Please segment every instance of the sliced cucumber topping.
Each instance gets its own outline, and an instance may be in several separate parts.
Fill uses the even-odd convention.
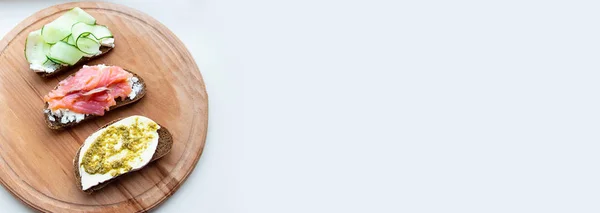
[[[95,55],[99,53],[100,51],[100,43],[93,39],[88,37],[79,37],[81,38],[77,39],[77,47],[80,50],[84,53],[90,55]]]
[[[73,38],[76,40],[81,37],[87,36],[91,34],[94,38],[98,41],[104,38],[112,38],[113,36],[106,26],[96,25],[91,25],[82,22],[74,24],[71,30]]]
[[[36,71],[52,72],[62,65],[74,65],[83,57],[91,57],[99,54],[103,39],[113,38],[113,36],[106,26],[96,25],[96,19],[84,11],[80,8],[76,7],[63,14],[55,20],[43,26],[42,29],[30,33],[27,38],[25,48],[25,55],[31,69]]]
[[[48,58],[56,62],[60,62],[65,63],[70,65],[74,65],[76,63],[83,57],[84,53],[79,50],[76,46],[70,45],[67,43],[62,41],[58,41],[57,43],[50,48],[50,52],[49,53]]]
[[[26,42],[25,55],[28,62],[32,64],[42,65],[47,60],[46,56],[50,48],[50,44],[47,44],[43,39],[41,35],[41,31],[37,30],[30,33],[27,38]]]
[[[76,7],[67,12],[55,20],[48,24],[44,26],[42,31],[42,35],[44,39],[47,43],[53,44],[67,37],[71,32],[71,27],[76,23],[80,22],[90,24],[95,24],[96,20],[92,16],[88,14],[80,8]]]

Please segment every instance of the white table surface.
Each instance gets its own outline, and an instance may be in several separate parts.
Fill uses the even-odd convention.
[[[123,3],[152,15],[171,29],[188,47],[200,67],[208,89],[210,110],[209,129],[206,149],[196,169],[182,187],[159,208],[159,212],[238,212],[275,213],[344,212],[461,213],[600,212],[600,133],[600,39],[598,2],[589,0],[561,1],[524,0],[487,1],[459,0],[454,1],[354,0],[175,0],[143,1],[123,1]],[[0,35],[6,32],[28,15],[53,3],[49,1],[0,1]],[[0,212],[22,211],[27,209],[0,189]]]
[[[177,192],[165,202],[157,208],[157,212],[230,212],[234,211],[236,201],[233,180],[236,176],[235,156],[239,156],[236,144],[241,142],[241,134],[227,134],[231,130],[237,127],[235,120],[241,118],[240,111],[233,110],[239,105],[239,91],[240,79],[235,72],[225,72],[224,67],[225,56],[219,51],[224,51],[222,20],[219,16],[216,1],[115,1],[146,13],[163,23],[181,39],[191,53],[199,67],[203,76],[209,96],[209,126],[205,149],[195,169]],[[4,35],[21,21],[35,12],[52,5],[68,1],[8,1],[0,0],[0,36]],[[15,212],[30,211],[27,207],[11,196],[3,187],[0,191],[0,212]]]

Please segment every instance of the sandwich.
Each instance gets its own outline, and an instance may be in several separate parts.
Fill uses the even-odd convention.
[[[114,121],[104,126],[86,138],[76,155],[73,162],[75,177],[78,188],[87,193],[91,193],[102,188],[122,175],[128,174],[141,169],[150,163],[164,156],[170,152],[173,142],[173,138],[170,132],[164,127],[158,124],[149,118],[135,115]]]
[[[96,19],[87,13],[79,7],[75,7],[64,14],[55,20],[45,25],[40,29],[29,33],[25,45],[25,56],[30,65],[30,69],[38,74],[42,77],[51,77],[69,70],[69,68],[82,64],[90,60],[103,56],[115,47],[113,34],[107,27],[96,23]]]
[[[47,124],[50,129],[59,130],[75,125],[97,116],[102,116],[108,111],[137,102],[146,94],[146,86],[143,79],[138,75],[132,72],[117,66],[107,66],[102,64],[94,66],[83,66],[80,70],[59,82],[59,84],[43,98],[45,103],[44,110],[44,116]]]

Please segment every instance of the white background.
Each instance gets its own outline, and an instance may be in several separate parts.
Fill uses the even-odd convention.
[[[172,1],[127,1],[123,3],[152,15],[171,29],[187,46],[196,60],[205,79],[210,99],[209,132],[206,149],[195,171],[181,188],[159,208],[159,212],[455,212],[600,212],[600,186],[600,133],[600,29],[600,6],[594,1],[537,1],[533,0],[483,1],[452,1],[430,0],[421,1],[263,0],[216,0]],[[27,16],[53,2],[0,2],[0,33],[5,33]],[[3,191],[0,200],[3,210],[25,210],[24,206]]]

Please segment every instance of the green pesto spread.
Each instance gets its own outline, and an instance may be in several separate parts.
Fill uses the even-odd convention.
[[[148,145],[156,136],[152,133],[157,131],[159,127],[155,122],[139,122],[137,117],[132,125],[128,125],[108,126],[104,132],[93,142],[83,157],[80,163],[88,174],[105,174],[110,172],[110,175],[115,176],[132,170],[131,163],[134,161],[139,161],[141,155],[146,149]],[[117,145],[122,142],[120,146]]]

